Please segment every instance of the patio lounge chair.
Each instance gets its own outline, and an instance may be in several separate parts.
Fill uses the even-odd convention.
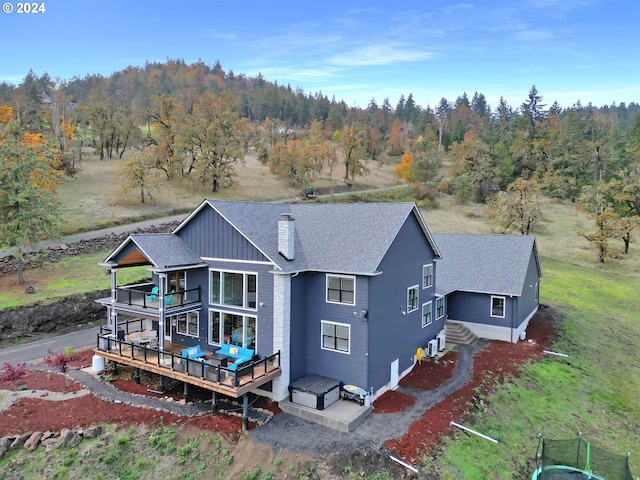
[[[165,295],[165,304],[168,305],[173,305],[172,297],[175,291],[176,290],[172,290],[171,293]]]
[[[148,301],[157,301],[158,299],[159,288],[158,286],[154,286],[150,294],[146,294],[144,298]]]

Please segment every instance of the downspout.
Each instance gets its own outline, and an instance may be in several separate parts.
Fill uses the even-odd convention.
[[[516,317],[517,317],[516,313],[517,309],[516,310],[517,300],[515,300],[513,296],[510,296],[511,310],[511,330],[510,334],[511,338],[511,343],[515,343],[513,335],[514,333]],[[516,341],[517,343],[517,338]]]
[[[111,267],[111,308],[109,309],[110,317],[111,333],[113,334],[113,338],[117,338],[117,314],[115,308],[115,304],[117,300],[117,268]]]
[[[159,342],[160,350],[163,351],[165,350],[165,290],[166,273],[158,273],[158,277],[159,299],[160,299],[159,306]]]

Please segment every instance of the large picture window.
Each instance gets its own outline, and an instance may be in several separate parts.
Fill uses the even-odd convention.
[[[407,291],[407,313],[414,311],[418,309],[419,299],[419,290],[418,285],[414,285],[416,286],[409,287]]]
[[[252,316],[234,314],[226,312],[211,310],[209,316],[209,343],[214,344],[218,344],[227,343],[251,349],[255,349],[256,318]]]
[[[255,309],[256,305],[257,281],[257,275],[248,273],[210,270],[210,303],[244,308]]]
[[[172,323],[175,319],[176,328],[176,332],[179,334],[197,337],[199,334],[199,316],[198,312],[188,312],[190,313],[176,315],[176,316],[167,317]]]
[[[326,301],[332,303],[342,303],[350,305],[355,305],[355,277],[351,276],[326,275],[327,293]]]
[[[423,265],[422,282],[422,288],[427,288],[432,286],[433,284],[433,264],[429,264],[427,265]]]
[[[321,327],[322,331],[321,348],[325,350],[331,350],[346,353],[350,353],[350,326],[347,324],[343,324],[325,321],[322,321]]]
[[[505,297],[499,296],[491,296],[491,316],[496,317],[505,318]]]
[[[437,297],[436,300],[436,318],[438,319],[444,316],[444,297]]]
[[[432,323],[432,302],[427,302],[422,305],[422,327],[426,327]]]

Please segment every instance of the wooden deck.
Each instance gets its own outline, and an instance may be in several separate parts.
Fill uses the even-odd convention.
[[[176,344],[166,344],[164,350],[159,350],[99,336],[98,341],[98,348],[93,349],[97,355],[117,363],[134,367],[193,385],[231,397],[237,398],[262,385],[280,376],[279,353],[253,363],[236,371],[217,365],[213,365],[208,361],[203,362],[186,358],[179,355],[184,347]]]

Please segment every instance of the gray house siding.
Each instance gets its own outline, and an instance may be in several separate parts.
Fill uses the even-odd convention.
[[[389,383],[391,376],[391,363],[398,358],[400,374],[413,365],[415,353],[418,347],[424,347],[429,339],[434,338],[444,325],[444,317],[435,321],[435,294],[436,264],[433,260],[434,254],[415,218],[412,214],[407,220],[378,267],[383,274],[370,278],[369,329],[369,368],[368,388],[378,389]],[[407,309],[407,289],[418,284],[418,309],[404,315]],[[434,264],[434,285],[426,289],[422,289],[422,267],[426,264]],[[431,325],[422,328],[422,303],[432,302],[433,317]]]
[[[501,318],[491,316],[491,294],[467,292],[453,292],[447,296],[448,313],[448,317],[453,320],[475,323],[493,326],[512,328],[517,326],[515,315],[517,311],[517,297],[513,297],[505,296],[505,317]]]
[[[517,327],[538,307],[538,298],[537,298],[540,279],[534,255],[531,255],[523,288],[522,295],[519,299],[518,304],[518,310],[517,314],[518,320]]]
[[[177,233],[201,258],[224,258],[260,262],[269,260],[262,253],[221,216],[210,207],[204,207],[185,225]]]
[[[295,276],[292,288],[291,345],[291,381],[307,374],[315,374],[333,377],[344,382],[366,387],[367,373],[367,324],[352,313],[367,308],[368,298],[368,279],[364,277],[356,277],[356,305],[336,304],[326,302],[326,274],[322,272],[308,272]],[[350,349],[349,353],[326,350],[321,347],[322,335],[321,326],[323,320],[349,325],[350,331]]]

